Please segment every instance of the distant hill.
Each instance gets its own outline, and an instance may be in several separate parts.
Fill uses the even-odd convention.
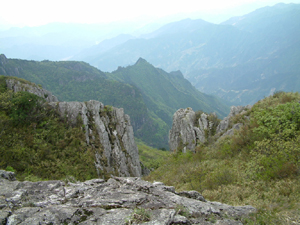
[[[107,39],[113,38],[122,34],[132,33],[137,29],[141,28],[144,22],[138,21],[136,23],[132,22],[114,22],[106,24],[87,24],[65,23],[52,23],[36,27],[26,27],[20,28],[14,27],[7,30],[0,31],[0,53],[5,54],[10,58],[19,58],[31,60],[62,60],[69,59],[83,50]]]
[[[120,68],[112,73],[104,73],[84,62],[68,61],[57,62],[49,61],[31,61],[15,59],[7,59],[4,55],[0,55],[0,74],[19,77],[41,85],[52,92],[61,101],[80,101],[97,100],[102,102],[106,105],[111,105],[120,108],[124,108],[126,114],[130,115],[135,134],[139,138],[149,145],[161,148],[168,148],[168,132],[171,126],[173,113],[179,108],[183,107],[192,106],[196,110],[202,110],[208,112],[215,111],[220,117],[225,116],[228,111],[228,107],[214,97],[202,94],[193,87],[188,81],[184,79],[180,72],[175,72],[169,74],[162,70],[154,67],[141,58],[135,65],[125,68]],[[127,80],[132,79],[133,83]]]
[[[280,79],[279,83],[274,80],[284,77],[296,80],[300,70],[299,60],[300,52],[300,4],[285,4],[281,3],[271,7],[265,7],[243,16],[233,18],[218,25],[199,20],[186,19],[168,24],[153,32],[136,39],[129,40],[103,53],[99,53],[90,59],[89,63],[106,71],[114,70],[119,66],[131,65],[140,57],[147,59],[153,65],[168,71],[181,70],[184,75],[196,88],[205,93],[214,94],[231,102],[231,104],[240,105],[252,104],[275,90],[294,91],[300,90],[289,85],[291,81]]]
[[[165,121],[168,125],[172,125],[172,117],[177,108],[190,107],[208,112],[216,112],[221,117],[225,116],[224,112],[228,112],[228,107],[223,103],[222,103],[212,96],[206,95],[200,92],[193,87],[190,82],[185,79],[180,71],[168,73],[161,69],[156,68],[141,57],[134,65],[126,67],[127,68],[121,67],[111,73],[107,73],[108,77],[133,85],[139,88],[143,95],[148,108]]]
[[[300,66],[299,62],[300,54],[300,5],[296,4],[278,4],[272,7],[265,7],[244,16],[230,19],[222,24],[231,25],[243,31],[247,32],[251,40],[244,43],[243,51],[239,52],[235,58],[242,58],[242,61],[233,66],[228,65],[226,68],[212,68],[204,70],[195,70],[189,73],[187,78],[201,91],[207,93],[214,94],[227,100],[235,104],[253,104],[262,98],[271,94],[275,91],[300,91]]]

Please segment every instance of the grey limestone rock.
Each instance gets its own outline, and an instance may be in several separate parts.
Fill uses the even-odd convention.
[[[229,127],[230,123],[230,119],[234,116],[241,113],[244,113],[246,110],[251,109],[252,106],[248,105],[246,106],[231,106],[229,115],[222,120],[218,126],[217,129],[216,133],[218,134],[226,131]],[[238,128],[240,127],[236,127],[234,128]]]
[[[5,179],[12,181],[16,180],[15,175],[15,173],[10,171],[0,170],[0,178]]]
[[[34,94],[45,99],[48,102],[57,102],[58,100],[56,96],[52,95],[52,93],[42,88],[41,88],[34,84],[30,84],[22,83],[20,81],[13,79],[7,79],[6,82],[7,87],[15,92],[24,91],[26,91]]]
[[[180,109],[176,111],[173,117],[173,122],[172,127],[169,133],[169,142],[170,150],[173,151],[181,150],[185,153],[187,150],[194,151],[196,146],[200,143],[205,143],[209,137],[213,136],[216,132],[217,136],[216,137],[229,135],[233,135],[234,131],[238,129],[243,125],[241,123],[235,124],[229,130],[230,123],[230,119],[234,116],[238,114],[242,114],[252,107],[250,106],[232,106],[231,109],[230,114],[225,118],[218,124],[214,121],[210,121],[208,114],[202,113],[196,122],[196,113],[190,108],[184,109]],[[215,114],[210,114],[215,117]],[[215,132],[212,132],[213,129]]]
[[[85,182],[71,183],[67,183],[60,181],[23,182],[15,181],[11,181],[4,178],[0,178],[0,220],[2,224],[11,224],[9,225],[21,224],[124,224],[130,219],[135,208],[143,208],[150,214],[150,221],[145,221],[145,224],[151,225],[176,224],[212,224],[208,219],[213,216],[216,220],[216,224],[240,224],[241,219],[256,211],[252,206],[244,206],[236,207],[216,202],[210,202],[184,196],[170,190],[171,188],[166,186],[161,183],[156,185],[136,177],[114,177],[106,181],[99,179],[90,180]],[[179,205],[185,208],[190,216],[181,214],[176,209]],[[192,192],[191,196],[200,196]]]
[[[185,109],[180,109],[176,111],[173,117],[173,122],[172,127],[169,133],[169,145],[171,151],[176,151],[180,149],[184,152],[188,151],[186,150],[194,151],[195,147],[200,143],[204,143],[207,139],[207,133],[209,133],[213,126],[213,121],[210,121],[207,114],[203,113],[201,114],[199,119],[196,122],[196,113],[190,108]]]
[[[194,129],[195,112],[191,108],[187,108],[185,109],[180,109],[174,114],[173,119],[173,123],[172,128],[169,132],[169,142],[170,150],[175,152],[178,148],[182,147],[184,153],[187,149],[190,150],[194,150],[194,149],[196,145],[196,135]]]
[[[105,106],[100,102],[93,100],[86,102],[53,102],[48,104],[59,111],[61,117],[66,118],[70,124],[74,125],[80,121],[82,121],[87,144],[92,145],[97,149],[99,149],[96,154],[96,160],[95,165],[100,176],[103,172],[107,174],[113,174],[119,176],[142,176],[142,171],[139,159],[137,147],[135,143],[133,129],[131,125],[129,116],[124,114],[124,110],[110,106]]]

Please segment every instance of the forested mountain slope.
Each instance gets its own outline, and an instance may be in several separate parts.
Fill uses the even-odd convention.
[[[228,107],[216,98],[202,93],[197,90],[185,79],[180,71],[168,73],[161,69],[156,68],[149,63],[144,59],[140,58],[134,65],[125,68],[121,67],[111,73],[107,73],[108,77],[133,85],[139,88],[143,95],[149,109],[165,121],[169,125],[171,125],[173,112],[180,108],[189,106],[197,110],[202,110],[206,112],[216,112],[220,117],[224,117],[228,111]]]
[[[23,78],[41,85],[58,97],[59,101],[82,101],[97,100],[102,102],[106,105],[110,105],[124,109],[126,114],[130,115],[136,137],[140,138],[149,145],[161,148],[168,148],[168,132],[170,128],[172,119],[172,114],[176,111],[178,107],[186,107],[186,101],[193,102],[196,110],[201,109],[209,111],[207,112],[215,111],[220,115],[224,115],[229,108],[212,96],[204,95],[197,91],[181,76],[172,75],[154,67],[146,62],[121,70],[121,69],[112,74],[108,73],[106,74],[84,62],[68,61],[70,62],[35,61],[31,61],[15,59],[7,59],[4,55],[0,55],[0,73],[7,75]],[[141,82],[128,82],[127,84],[117,76],[123,77],[130,76],[142,77]],[[161,87],[161,93],[156,89],[147,89],[150,80],[152,88]],[[147,76],[153,77],[149,80],[142,78]],[[193,95],[193,100],[187,99]],[[163,99],[168,95],[170,99]],[[184,94],[189,92],[194,94]]]

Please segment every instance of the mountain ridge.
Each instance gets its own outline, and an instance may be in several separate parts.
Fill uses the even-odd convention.
[[[118,74],[129,79],[133,75],[141,78],[138,83],[127,80],[118,79],[111,73],[105,73],[83,62],[72,61],[66,62],[54,62],[45,60],[40,62],[14,59],[7,59],[4,55],[0,55],[0,73],[23,78],[41,85],[57,96],[59,100],[68,101],[87,101],[92,99],[100,101],[107,105],[111,105],[120,108],[124,108],[126,114],[130,115],[133,128],[137,137],[141,139],[149,145],[159,148],[168,148],[168,131],[171,125],[172,119],[172,115],[181,104],[186,105],[185,101],[189,103],[188,96],[194,95],[193,100],[196,109],[203,107],[203,110],[212,111],[215,109],[221,115],[225,115],[229,108],[213,97],[198,93],[182,75],[173,80],[172,76],[160,69],[156,68],[143,59],[138,60],[132,67],[128,67],[133,69],[119,67],[117,71]],[[162,91],[164,88],[161,83],[170,88],[165,90],[165,93],[161,93],[157,88],[160,84]],[[146,85],[151,94],[146,94],[143,90]],[[173,105],[170,105],[164,95],[169,97]],[[174,83],[182,83],[175,88]],[[153,86],[157,91],[151,91]],[[157,105],[156,101],[157,99],[161,99]],[[178,100],[173,97],[178,95]],[[212,106],[207,101],[212,101]],[[149,82],[153,84],[149,88]],[[167,93],[171,90],[173,94]],[[183,92],[181,90],[188,90]]]
[[[274,6],[261,8],[251,13],[226,21],[219,25],[206,23],[205,27],[197,26],[197,21],[187,19],[169,24],[153,32],[151,38],[140,38],[131,40],[115,47],[102,55],[98,55],[94,61],[90,61],[91,64],[109,71],[113,70],[119,66],[126,66],[134,64],[139,57],[145,58],[152,64],[167,71],[181,70],[186,78],[198,89],[208,94],[214,94],[236,105],[243,105],[252,104],[270,93],[272,89],[281,90],[279,84],[268,89],[261,89],[255,99],[249,100],[253,92],[257,92],[241,80],[240,86],[244,89],[227,88],[239,78],[256,80],[258,75],[273,76],[271,71],[291,75],[300,70],[296,60],[299,55],[299,48],[300,8],[299,4],[280,4]],[[222,74],[233,78],[225,80],[224,84],[215,85],[210,76],[217,76],[219,80],[223,79]],[[187,24],[186,32],[179,33],[181,29],[186,29],[181,24]],[[234,75],[239,68],[244,68],[238,72],[240,78]],[[213,70],[224,70],[218,74]],[[209,89],[201,84],[208,83]],[[288,86],[284,91],[292,91]],[[167,27],[168,33],[162,32]],[[241,92],[244,92],[244,97],[240,97]],[[195,22],[195,24],[188,26],[191,22]],[[261,82],[262,86],[269,84]],[[178,23],[179,29],[175,28]],[[246,93],[250,88],[251,92]]]

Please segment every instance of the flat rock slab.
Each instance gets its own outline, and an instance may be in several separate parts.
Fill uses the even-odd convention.
[[[0,178],[0,224],[7,224],[11,225],[20,224],[129,224],[136,224],[134,209],[144,209],[149,218],[142,223],[150,225],[174,224],[241,224],[241,219],[256,211],[252,206],[244,206],[236,207],[216,202],[210,202],[205,200],[201,194],[194,191],[177,193],[173,187],[167,186],[161,183],[151,183],[136,177],[114,177],[106,181],[99,179],[90,180],[85,182],[71,183],[65,183],[61,181],[23,182]]]

